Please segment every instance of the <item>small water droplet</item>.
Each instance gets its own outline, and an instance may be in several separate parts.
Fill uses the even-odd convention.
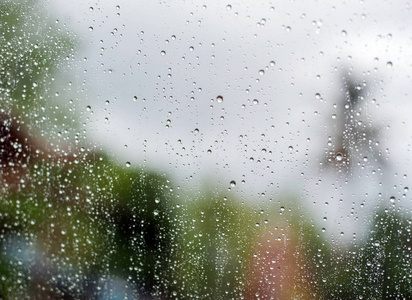
[[[262,69],[260,70],[259,71],[259,75],[263,76],[265,73],[266,72]]]
[[[342,36],[345,37],[347,36],[347,32],[344,30],[342,30],[341,33]]]
[[[93,27],[90,26],[88,29],[90,30],[88,31],[93,31]]]
[[[232,187],[235,187],[236,185],[236,183],[233,179],[230,183],[231,188]]]
[[[166,55],[166,51],[163,50],[160,52],[162,56],[165,56]]]
[[[217,98],[216,99],[218,103],[222,103],[223,101],[223,96],[219,96],[221,95],[217,96]]]
[[[393,63],[390,61],[388,61],[386,65],[388,69],[389,68],[392,68],[393,67]]]
[[[256,99],[255,99],[251,102],[254,102],[252,103],[256,105],[259,104],[259,101]]]
[[[137,95],[136,97],[135,95],[133,98],[133,101],[137,101],[138,99]]]
[[[342,161],[343,160],[343,156],[342,153],[338,152],[337,154],[336,152],[336,157],[335,157],[337,161]]]
[[[226,10],[230,11],[232,8],[232,7],[229,3],[226,7]]]
[[[271,61],[270,64],[271,67],[275,66],[276,62],[275,64],[275,61]]]
[[[126,164],[126,167],[130,167],[131,165],[131,163],[130,162],[126,162],[125,166]]]

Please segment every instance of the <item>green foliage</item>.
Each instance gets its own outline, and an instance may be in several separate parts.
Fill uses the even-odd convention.
[[[376,219],[367,242],[362,249],[359,265],[359,279],[357,291],[359,295],[364,295],[368,297],[373,297],[377,299],[412,299],[412,279],[411,275],[412,259],[410,255],[412,243],[410,239],[411,226],[411,222],[403,218],[393,209],[387,210],[376,213]]]
[[[49,130],[52,124],[61,124],[71,119],[77,120],[72,116],[67,119],[68,110],[61,111],[56,115],[48,110],[52,103],[58,104],[55,94],[52,90],[56,73],[61,70],[60,66],[64,58],[72,50],[74,43],[73,38],[60,30],[56,23],[52,23],[44,16],[42,7],[35,0],[25,1],[7,1],[0,2],[0,21],[0,93],[2,100],[0,107],[0,113],[21,118],[27,123],[37,128],[47,122]],[[55,122],[53,118],[57,118],[58,122]],[[75,122],[65,125],[74,125]]]
[[[237,299],[243,294],[247,262],[254,234],[256,234],[254,218],[254,214],[249,206],[242,204],[232,197],[219,192],[206,192],[197,199],[188,202],[180,211],[178,215],[180,225],[180,234],[177,238],[178,249],[174,258],[177,262],[177,272],[174,277],[178,279],[177,286],[178,294],[185,298],[214,299]]]

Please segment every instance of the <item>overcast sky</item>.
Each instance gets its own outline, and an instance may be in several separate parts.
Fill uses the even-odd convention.
[[[237,185],[230,191],[246,200],[251,196],[264,203],[287,191],[300,197],[320,218],[330,216],[326,223],[337,230],[353,232],[361,221],[355,222],[356,218],[368,218],[379,202],[387,206],[390,196],[395,196],[403,207],[411,207],[411,197],[403,190],[412,179],[410,153],[412,132],[410,91],[412,27],[409,1],[397,1],[395,6],[391,1],[285,1],[281,3],[264,1],[96,1],[73,0],[69,1],[50,1],[51,13],[76,34],[80,44],[72,72],[85,91],[80,106],[84,108],[83,115],[90,117],[88,132],[91,138],[110,152],[122,163],[131,162],[133,166],[154,168],[174,178],[175,184],[195,192],[205,183],[227,189],[233,179]],[[328,149],[327,142],[339,120],[332,118],[341,105],[343,75],[350,69],[360,83],[365,82],[367,92],[362,109],[365,119],[381,130],[380,147],[388,164],[382,176],[372,159],[361,164],[348,179],[342,173],[323,171],[319,164]],[[85,110],[90,105],[94,114]]]

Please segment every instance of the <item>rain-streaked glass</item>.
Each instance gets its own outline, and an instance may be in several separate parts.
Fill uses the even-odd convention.
[[[412,75],[410,2],[378,1],[273,2],[267,1],[89,1],[3,0],[0,5],[0,299],[412,299],[411,216],[411,124],[410,79]]]

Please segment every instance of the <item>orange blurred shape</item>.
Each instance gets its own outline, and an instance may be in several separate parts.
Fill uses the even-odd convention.
[[[314,281],[310,271],[310,264],[303,258],[303,248],[299,243],[296,234],[290,229],[280,228],[276,227],[275,230],[264,233],[256,242],[246,275],[246,289],[245,293],[246,299],[316,299],[316,294],[314,291]]]

